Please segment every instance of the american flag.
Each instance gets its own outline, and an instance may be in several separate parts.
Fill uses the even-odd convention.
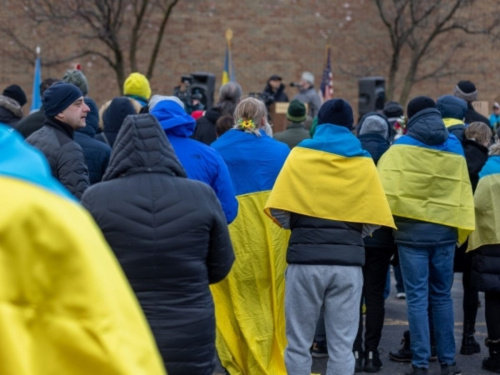
[[[325,65],[322,76],[321,85],[320,84],[321,95],[324,101],[331,99],[333,95],[334,90],[333,89],[332,72],[331,67],[331,55],[330,57],[331,51],[330,46],[328,46],[327,49]]]

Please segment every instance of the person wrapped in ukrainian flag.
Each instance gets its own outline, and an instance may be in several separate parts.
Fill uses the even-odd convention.
[[[292,150],[279,175],[267,202],[265,212],[281,227],[291,229],[291,236],[288,244],[285,299],[287,347],[285,353],[285,363],[289,375],[310,375],[312,360],[310,350],[321,308],[324,310],[325,326],[329,357],[327,374],[353,374],[355,369],[353,345],[358,329],[360,301],[363,283],[362,269],[365,259],[363,237],[370,234],[380,226],[395,227],[392,215],[373,160],[369,153],[361,148],[361,144],[351,131],[353,124],[353,113],[350,104],[341,99],[332,99],[325,102],[319,110],[317,126],[313,138],[302,141]]]
[[[394,240],[398,247],[401,269],[406,293],[412,353],[412,368],[409,373],[427,374],[431,354],[428,307],[430,302],[437,346],[438,360],[441,365],[441,374],[453,375],[461,373],[455,362],[454,320],[451,293],[453,278],[453,262],[456,244],[464,242],[467,236],[474,228],[474,209],[472,191],[462,145],[456,137],[449,133],[432,97],[418,96],[409,102],[407,108],[408,123],[406,135],[399,138],[379,160],[378,169],[398,230],[394,232]]]
[[[120,267],[98,228],[90,216],[61,184],[52,177],[49,164],[41,152],[25,143],[21,135],[8,126],[0,124],[0,204],[2,208],[0,225],[0,375],[60,374],[71,375],[167,375],[153,337],[142,311]]]
[[[497,141],[489,150],[489,158],[479,174],[479,181],[474,196],[475,207],[476,229],[469,237],[468,251],[472,251],[472,269],[471,282],[478,286],[479,291],[485,292],[485,314],[488,337],[484,342],[489,349],[489,357],[485,358],[482,363],[483,368],[496,373],[500,372],[500,229],[500,145]]]
[[[229,275],[223,281],[211,286],[216,314],[216,340],[217,350],[223,367],[232,375],[286,375],[283,354],[286,344],[284,317],[284,291],[285,251],[289,233],[273,224],[264,214],[264,207],[273,185],[290,151],[288,146],[271,138],[265,130],[270,131],[265,104],[256,98],[248,97],[240,102],[234,112],[235,124],[234,128],[224,133],[212,146],[219,152],[226,163],[234,186],[239,205],[237,217],[229,226],[231,240],[235,254],[235,261]]]

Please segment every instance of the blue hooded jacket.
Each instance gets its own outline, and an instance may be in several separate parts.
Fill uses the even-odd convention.
[[[187,174],[188,178],[203,182],[211,186],[215,192],[220,202],[226,217],[227,223],[231,223],[236,217],[238,209],[238,204],[228,169],[224,161],[218,152],[212,148],[196,140],[189,138],[193,133],[196,125],[194,118],[187,114],[183,108],[177,103],[171,100],[163,100],[158,103],[151,109],[150,113],[157,118],[173,147],[178,158]]]
[[[465,138],[465,125],[463,122],[467,112],[467,102],[460,98],[450,95],[444,95],[439,98],[436,102],[436,106],[440,113],[447,127],[449,132],[453,134],[458,138],[461,143],[463,143]],[[446,124],[448,119],[452,119],[459,120],[459,124],[455,121],[450,125]]]

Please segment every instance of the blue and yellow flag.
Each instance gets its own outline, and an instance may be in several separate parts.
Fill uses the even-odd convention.
[[[395,227],[392,215],[374,163],[369,153],[363,150],[359,141],[347,128],[328,124],[322,124],[316,128],[314,138],[302,141],[291,152],[274,186],[264,211],[280,226],[288,228],[289,212],[331,220],[366,224],[363,233],[368,234],[380,226]]]
[[[474,250],[485,245],[489,245],[500,244],[500,217],[500,155],[490,156],[479,175],[480,178],[474,196],[476,229],[470,234],[467,251]]]
[[[231,46],[232,32],[229,28],[226,32],[226,46],[225,59],[224,68],[222,76],[222,85],[223,85],[229,82],[234,82],[235,80],[235,75],[234,70],[231,53]]]
[[[30,110],[30,114],[32,112],[38,111],[41,108],[42,104],[40,91],[41,77],[41,62],[39,57],[38,56],[35,62],[35,67],[33,83],[32,92],[32,102]],[[37,54],[39,52],[38,48],[37,50]]]
[[[286,375],[284,352],[286,344],[284,302],[286,251],[290,232],[273,224],[264,213],[264,206],[277,176],[289,152],[288,146],[263,134],[259,137],[237,130],[230,130],[211,145],[220,152],[227,165],[234,184],[239,206],[237,218],[228,226],[236,259],[229,274],[223,281],[211,286],[215,306],[217,331],[216,341],[218,354],[223,367],[232,375]]]
[[[435,146],[427,145],[409,136],[404,136],[398,139],[380,159],[378,165],[379,172],[393,215],[411,219],[433,223],[458,228],[459,243],[464,243],[468,235],[475,228],[473,196],[466,163],[461,144],[455,136],[450,136],[444,144]]]

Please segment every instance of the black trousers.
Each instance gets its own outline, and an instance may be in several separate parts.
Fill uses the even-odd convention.
[[[366,307],[364,345],[365,351],[377,351],[381,336],[385,315],[385,302],[383,297],[390,260],[396,249],[396,246],[386,248],[373,248],[367,247],[365,250],[365,265],[363,268],[364,283],[363,288],[363,295],[361,301],[359,326],[357,336],[355,340],[353,350],[363,352],[363,341],[362,337],[363,331],[363,317],[361,313],[361,308],[364,301]]]
[[[485,292],[485,315],[488,337],[491,340],[500,340],[500,292]]]
[[[472,262],[473,253],[466,253],[464,257],[462,282],[464,294],[463,295],[464,328],[464,334],[471,334],[474,332],[465,332],[466,329],[473,330],[475,325],[477,315],[479,298],[477,286],[471,282]]]

